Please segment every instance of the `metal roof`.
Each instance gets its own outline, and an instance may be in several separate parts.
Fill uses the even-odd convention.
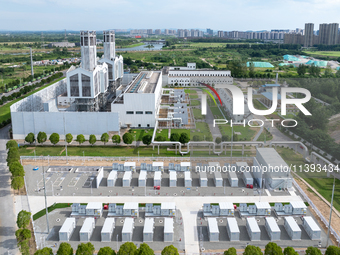
[[[265,217],[266,221],[268,224],[272,232],[279,232],[281,231],[277,223],[274,218],[275,217],[266,217],[266,219]]]
[[[89,202],[86,207],[86,209],[101,209],[102,207],[102,203],[100,202]]]
[[[166,209],[170,209],[175,210],[176,208],[175,202],[162,202],[161,205],[161,210]]]
[[[293,217],[291,216],[287,216],[289,217],[285,217],[285,221],[287,221],[288,225],[289,225],[293,232],[300,231],[301,231],[300,227],[298,225],[295,221]]]
[[[126,209],[133,209],[138,210],[138,203],[136,202],[126,202],[125,204],[124,202],[123,210]]]
[[[93,229],[94,226],[93,225],[95,222],[93,217],[89,217],[91,218],[86,218],[84,222],[80,231],[80,233],[85,233],[83,232],[87,233],[92,229]]]
[[[264,93],[260,93],[268,99],[271,100],[273,100],[273,94],[270,92],[262,92]],[[281,100],[281,94],[277,94],[277,99],[280,100]]]
[[[321,231],[321,230],[317,224],[311,216],[306,216],[302,219],[304,219],[305,222],[306,220],[306,222],[313,231]]]
[[[105,233],[113,231],[112,230],[112,224],[114,227],[115,223],[115,218],[106,218],[102,228],[101,233]]]
[[[262,87],[279,87],[282,85],[278,84],[266,84],[262,85]]]
[[[181,167],[184,166],[182,167],[186,166],[190,167],[191,165],[191,163],[189,162],[181,162],[180,165]]]
[[[208,162],[209,166],[214,166],[215,167],[220,166],[220,163],[218,162],[209,162],[209,164]]]
[[[136,166],[136,162],[124,162],[124,166],[130,166],[135,167]]]
[[[236,166],[247,166],[249,165],[245,162],[236,162]]]
[[[223,181],[222,177],[221,172],[217,171],[214,172],[215,179],[222,179]]]
[[[143,233],[153,233],[154,225],[154,218],[146,218],[144,224]]]
[[[289,203],[291,204],[293,208],[307,208],[307,207],[303,201],[293,201]]]
[[[161,171],[156,171],[154,174],[154,179],[161,179],[161,173],[162,175]]]
[[[245,178],[252,178],[252,176],[250,172],[244,171],[243,174]]]
[[[230,178],[233,179],[238,179],[236,172],[232,171],[230,171],[229,174]]]
[[[143,170],[141,170],[139,176],[139,180],[144,179],[146,179],[147,173],[147,171]]]
[[[117,176],[117,171],[113,170],[109,173],[108,177],[108,181],[110,179],[115,179]]]
[[[216,218],[208,218],[208,220],[209,232],[218,233],[219,233],[219,230]]]
[[[274,148],[257,148],[257,154],[259,154],[265,161],[268,165],[275,167],[275,166],[284,167],[288,167],[288,166],[284,160],[282,158],[277,152]]]
[[[247,222],[250,228],[251,232],[260,232],[260,229],[255,218],[256,217],[250,217],[252,218],[247,218]]]
[[[164,221],[164,233],[172,233],[174,232],[173,227],[173,218],[165,218]]]
[[[238,228],[237,220],[234,218],[227,218],[227,226],[229,226],[229,228],[231,231],[232,232],[236,232],[240,233],[239,226]]]
[[[75,228],[75,218],[66,218],[66,219],[63,224],[60,230],[58,231],[61,232],[69,232],[71,226],[73,226],[73,223]]]
[[[163,167],[164,165],[164,163],[162,162],[153,162],[152,165],[153,166]]]
[[[131,171],[127,171],[124,173],[123,180],[130,179],[131,179],[132,175],[132,172]]]
[[[256,208],[259,209],[268,209],[269,208],[270,209],[271,208],[269,203],[267,202],[255,202]]]
[[[229,202],[223,202],[219,203],[220,210],[221,209],[234,209],[234,207],[233,203]]]
[[[170,180],[176,180],[177,178],[177,172],[175,171],[169,171],[169,176]]]
[[[191,179],[191,173],[189,171],[185,171],[184,173],[185,177],[186,180]]]
[[[200,172],[200,178],[203,179],[207,179],[207,175],[206,172]]]
[[[122,232],[123,233],[132,233],[133,231],[134,223],[134,219],[132,218],[125,218],[123,227]]]

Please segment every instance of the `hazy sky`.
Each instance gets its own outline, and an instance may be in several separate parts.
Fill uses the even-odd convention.
[[[217,30],[254,30],[287,29],[303,28],[305,23],[315,23],[316,31],[319,23],[340,23],[340,0],[232,0],[171,0],[167,1],[155,0],[36,0],[0,0],[0,30],[80,30],[84,29],[89,30],[121,29],[132,28],[199,28],[203,29],[210,28]]]

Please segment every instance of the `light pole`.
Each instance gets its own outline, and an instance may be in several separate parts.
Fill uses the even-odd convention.
[[[329,239],[331,224],[331,220],[333,208],[334,191],[335,189],[335,174],[334,177],[333,184],[332,195],[331,202],[330,213],[329,222],[327,234],[327,240],[326,247],[328,247]]]
[[[43,175],[44,187],[45,204],[46,214],[47,228],[47,232],[49,235],[49,227],[48,214],[47,199],[46,193],[46,189],[45,174],[44,167],[42,166]]]
[[[230,164],[232,165],[233,156],[232,156],[233,142],[233,127],[232,125],[231,139],[231,163]]]
[[[65,146],[66,158],[66,162],[68,165],[68,160],[67,155],[68,157],[67,148],[66,133],[66,128],[65,115],[63,115],[63,120],[64,128],[64,132]]]
[[[116,237],[117,247],[117,254],[118,252],[118,233]]]
[[[83,152],[83,165],[85,161],[84,154],[84,150]]]

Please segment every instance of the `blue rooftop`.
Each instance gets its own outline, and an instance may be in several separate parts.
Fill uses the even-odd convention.
[[[267,99],[272,100],[272,93],[270,92],[262,92],[264,93],[260,93],[267,98]],[[279,93],[277,96],[278,101],[279,100],[281,100],[281,96]]]
[[[263,85],[261,86],[263,87],[280,87],[280,84],[265,84]]]

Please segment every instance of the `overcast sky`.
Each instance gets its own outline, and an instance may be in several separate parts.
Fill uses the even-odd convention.
[[[304,28],[304,23],[314,23],[317,31],[319,23],[340,23],[340,0],[216,0],[171,0],[167,1],[155,0],[26,0],[0,0],[0,30],[102,30],[109,29],[150,28],[154,29],[161,28],[193,28],[221,30],[229,31],[234,30],[254,30],[287,29]]]

